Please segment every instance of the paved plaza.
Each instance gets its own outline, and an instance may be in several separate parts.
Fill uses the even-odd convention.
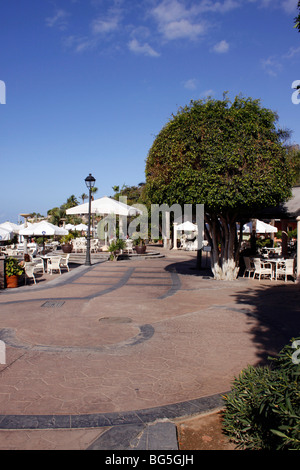
[[[163,256],[113,262],[94,260],[91,268],[82,264],[61,275],[53,275],[33,285],[0,291],[0,339],[6,344],[6,363],[0,366],[0,449],[45,449],[149,448],[151,434],[156,422],[159,439],[168,448],[172,448],[173,425],[177,417],[199,413],[222,406],[221,395],[230,389],[233,378],[249,364],[256,365],[264,362],[269,355],[276,354],[291,338],[299,335],[300,329],[299,305],[300,297],[299,285],[294,282],[249,280],[241,277],[235,282],[215,281],[205,269],[197,270],[194,252],[160,251]]]

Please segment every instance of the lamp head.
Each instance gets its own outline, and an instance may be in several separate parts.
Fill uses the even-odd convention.
[[[92,189],[94,187],[96,179],[91,175],[91,174],[90,172],[89,176],[86,177],[85,180],[86,185],[88,189]]]

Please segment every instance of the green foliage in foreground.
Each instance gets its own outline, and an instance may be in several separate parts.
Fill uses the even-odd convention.
[[[119,254],[121,250],[125,249],[126,245],[126,244],[125,240],[121,239],[118,239],[111,242],[109,247],[108,250],[111,254],[110,259],[113,260],[117,260],[118,258],[118,254]]]
[[[231,392],[225,398],[225,407],[223,427],[224,432],[237,444],[237,448],[251,450],[300,450],[300,384],[299,380],[300,372],[300,352],[293,348],[294,338],[289,345],[285,346],[276,359],[272,357],[272,363],[270,367],[248,367],[234,380]]]
[[[23,266],[21,265],[19,260],[15,258],[11,257],[8,257],[5,262],[5,273],[8,277],[16,275],[19,276],[23,274],[24,270]]]

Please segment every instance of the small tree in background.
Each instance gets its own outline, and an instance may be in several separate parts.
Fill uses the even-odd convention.
[[[241,225],[255,214],[255,211],[267,206],[274,206],[290,197],[293,180],[293,174],[284,143],[289,133],[276,127],[278,117],[275,112],[262,107],[259,100],[237,96],[231,104],[226,95],[223,100],[214,100],[210,98],[204,101],[192,101],[189,106],[180,109],[164,127],[156,138],[149,152],[146,163],[146,189],[151,203],[160,204],[205,204],[205,229],[207,238],[211,246],[212,271],[216,279],[234,280],[237,276],[240,245],[242,232],[237,233],[237,221]]]

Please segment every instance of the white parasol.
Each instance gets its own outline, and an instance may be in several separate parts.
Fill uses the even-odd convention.
[[[13,231],[11,231],[7,229],[0,227],[0,241],[7,241],[12,239],[13,237]]]
[[[88,230],[88,226],[85,224],[79,224],[75,226],[75,230],[80,231],[86,231]]]
[[[106,196],[92,201],[91,202],[91,213],[94,214],[105,215],[112,214],[128,216],[132,216],[142,214],[142,211],[134,207],[121,202]],[[89,203],[85,203],[65,210],[67,215],[78,214],[89,214]]]
[[[257,219],[256,222],[256,233],[275,233],[278,231],[277,227],[275,227],[262,221]],[[243,226],[243,232],[246,233],[252,233],[252,229],[253,225],[251,221]]]
[[[67,229],[62,228],[52,224],[46,221],[44,221],[37,223],[33,224],[30,226],[19,231],[19,235],[36,236],[50,236],[54,235],[61,236],[66,235],[69,233]]]
[[[3,228],[7,230],[12,232],[17,233],[18,231],[19,226],[17,224],[7,221],[5,222],[0,224],[0,228]]]
[[[187,221],[182,223],[178,225],[177,226],[177,230],[190,231],[198,231],[198,229],[197,225],[192,223],[193,222]]]

